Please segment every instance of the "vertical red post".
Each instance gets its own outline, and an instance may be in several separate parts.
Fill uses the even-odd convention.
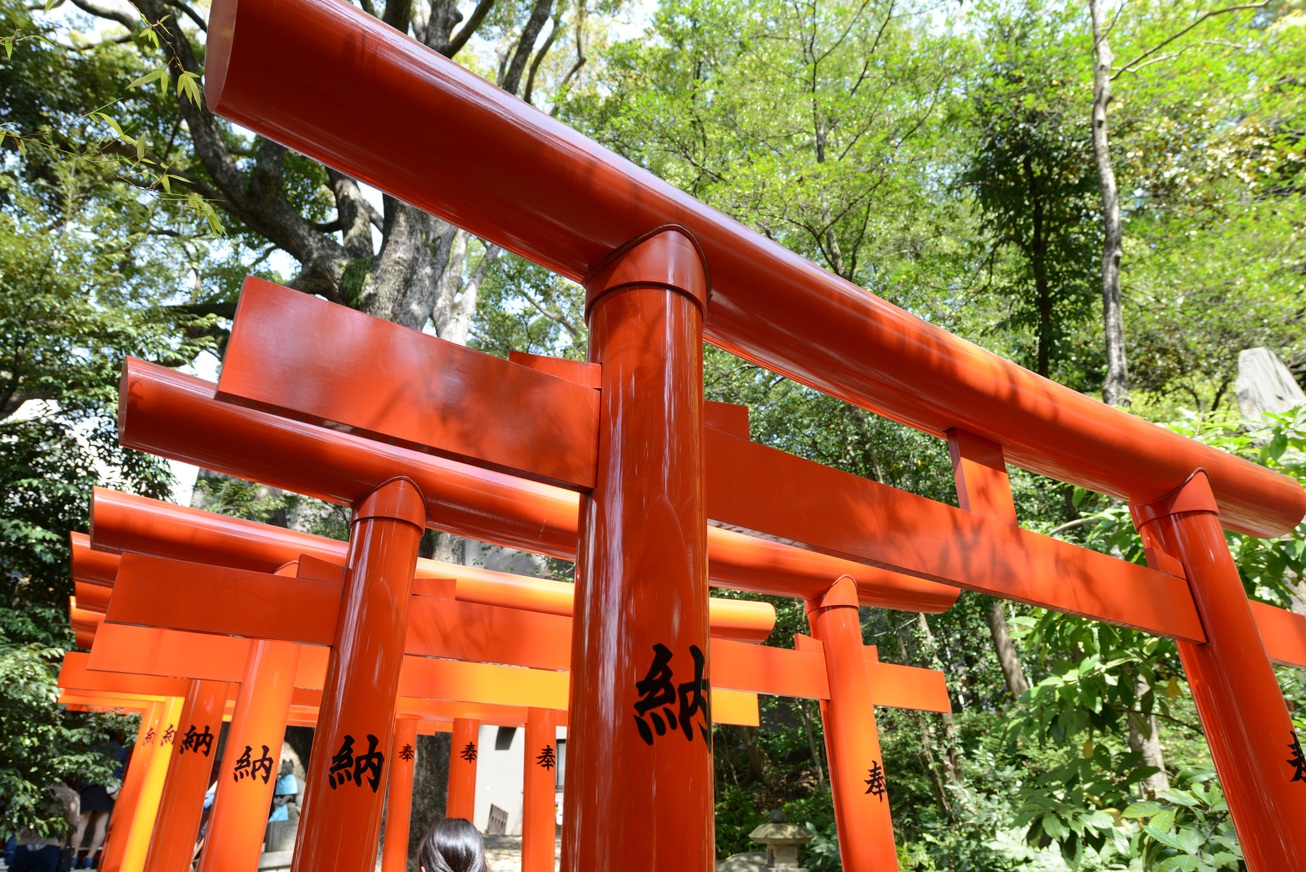
[[[522,872],[553,872],[556,841],[557,715],[556,711],[531,708],[528,712],[525,734],[522,850]]]
[[[390,753],[395,725],[396,698],[405,645],[412,578],[426,518],[425,501],[419,489],[408,479],[396,478],[382,484],[353,508],[348,559],[336,634],[329,661],[315,737],[316,750],[310,759],[292,869],[296,872],[373,872],[378,846],[387,773],[386,754]]]
[[[446,817],[463,818],[474,822],[476,777],[477,772],[479,721],[466,719],[455,719],[453,723],[450,751],[448,791],[446,805]]]
[[[228,682],[192,680],[178,719],[175,734],[170,746],[170,762],[154,832],[145,866],[151,872],[189,872],[203,811],[203,802],[212,772],[213,755],[216,751],[216,741],[221,729],[229,688]]]
[[[101,851],[98,868],[112,872],[119,871],[145,774],[152,745],[152,733],[157,731],[159,721],[163,715],[163,702],[151,703],[142,711],[137,735],[115,804],[114,813],[109,822],[107,835]]]
[[[250,651],[233,712],[218,777],[218,784],[198,872],[220,872],[255,869],[262,849],[289,714],[300,647],[293,642],[262,640],[250,642]]]
[[[387,799],[382,860],[382,872],[406,872],[410,834],[411,808],[417,740],[417,719],[401,717],[396,723],[390,759],[391,765],[387,789]]]
[[[811,635],[822,643],[831,697],[821,706],[842,867],[859,872],[880,872],[898,869],[885,770],[878,736],[860,620],[857,589],[854,580],[844,575],[820,596],[805,602]]]
[[[1131,506],[1135,523],[1148,549],[1149,563],[1161,570],[1166,556],[1182,563],[1208,641],[1204,644],[1178,643],[1179,652],[1250,872],[1275,872],[1306,867],[1306,764],[1275,675],[1256,626],[1240,577],[1229,551],[1206,474],[1199,470],[1173,493],[1151,504]]]
[[[654,231],[617,252],[586,282],[591,361],[602,365],[596,489],[580,499],[577,583],[571,666],[569,744],[584,751],[570,757],[566,791],[561,868],[573,872],[620,868],[632,872],[669,869],[706,871],[714,867],[714,796],[708,682],[707,574],[702,385],[702,328],[707,293],[706,268],[696,242],[681,229],[668,226]]]
[[[169,765],[178,722],[184,699],[176,696],[164,703],[158,729],[149,749],[149,760],[132,820],[120,866],[121,872],[142,872],[146,867],[145,862],[160,807],[164,787],[169,771]]]

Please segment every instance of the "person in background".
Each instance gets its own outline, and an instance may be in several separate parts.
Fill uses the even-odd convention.
[[[463,818],[446,818],[432,826],[423,839],[418,858],[422,872],[486,872],[487,867],[483,840],[480,833],[471,822]]]
[[[80,793],[80,815],[71,842],[73,850],[73,868],[97,869],[98,856],[105,840],[108,824],[124,774],[129,752],[124,743],[126,738],[119,733],[109,741],[109,752],[117,762],[112,775],[115,780],[111,786],[83,783]],[[85,855],[79,858],[87,831],[91,833],[90,842],[85,845]]]
[[[55,827],[56,831],[46,835],[30,829],[24,829],[19,832],[13,861],[8,872],[55,872],[59,869],[62,852],[68,834],[77,823],[80,811],[78,794],[64,784],[53,784],[46,787],[48,795],[44,811],[47,818],[62,818],[63,827]]]

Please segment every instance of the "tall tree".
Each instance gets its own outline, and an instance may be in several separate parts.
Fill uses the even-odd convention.
[[[1087,316],[1091,298],[1090,265],[1096,243],[1091,231],[1096,188],[1090,139],[1077,119],[1082,87],[1075,74],[1074,20],[1050,4],[1035,2],[1013,13],[998,12],[989,24],[988,61],[971,94],[979,140],[961,181],[973,193],[996,253],[1005,248],[1015,253],[1018,265],[1014,289],[1017,301],[1011,323],[1032,330],[1034,348],[1025,361],[1036,373],[1078,386],[1086,375],[1067,346],[1069,335]]]
[[[1103,243],[1101,278],[1106,365],[1103,393],[1103,400],[1110,406],[1128,406],[1128,374],[1123,315],[1121,304],[1120,265],[1122,254],[1122,227],[1116,177],[1111,157],[1107,114],[1111,96],[1114,56],[1111,51],[1104,17],[1103,0],[1089,0],[1093,42],[1093,66],[1092,143],[1102,203]]]
[[[296,262],[288,285],[420,330],[429,324],[436,334],[463,343],[484,272],[499,253],[497,247],[480,245],[461,230],[393,198],[384,196],[379,210],[356,181],[297,157],[269,140],[244,136],[209,111],[201,91],[190,89],[195,98],[174,102],[176,128],[168,137],[150,137],[140,148],[148,160],[171,169],[170,187],[194,192],[218,207],[238,234],[255,250],[281,250]],[[434,0],[427,4],[393,0],[378,6],[363,0],[363,9],[443,55],[455,58],[477,39],[499,52],[495,79],[506,91],[536,96],[546,90],[550,53],[572,41],[579,53],[583,32],[567,27],[578,10],[555,0],[513,4],[482,0],[466,15],[454,0]],[[133,0],[128,10],[75,0],[75,5],[108,26],[149,37],[137,40],[149,62],[161,65],[172,87],[188,88],[203,74],[204,17],[187,5],[163,0]],[[210,289],[210,308],[228,316],[233,308],[232,288],[226,282]]]

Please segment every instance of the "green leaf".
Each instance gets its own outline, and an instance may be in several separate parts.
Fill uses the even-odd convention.
[[[161,79],[167,75],[166,68],[160,68],[132,81],[127,85],[128,89],[139,87],[156,81]]]
[[[1044,832],[1052,839],[1059,841],[1065,838],[1070,832],[1057,815],[1047,814],[1041,820],[1041,825]]]
[[[1154,801],[1141,801],[1129,805],[1122,813],[1123,818],[1130,819],[1149,818],[1157,814],[1164,809],[1164,806]]]

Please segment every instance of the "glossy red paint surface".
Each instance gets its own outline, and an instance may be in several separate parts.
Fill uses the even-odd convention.
[[[1299,779],[1290,759],[1297,736],[1266,651],[1256,628],[1244,589],[1219,522],[1216,505],[1205,475],[1199,471],[1168,497],[1154,504],[1133,507],[1135,521],[1146,544],[1183,564],[1208,637],[1205,645],[1179,643],[1179,653],[1250,872],[1273,872],[1306,868],[1306,832],[1299,823],[1306,820],[1306,785]]]
[[[170,697],[164,702],[158,730],[150,744],[148,764],[120,866],[121,872],[146,872],[149,868],[146,863],[150,843],[160,811],[161,802],[173,750],[171,736],[175,738],[175,732],[183,702],[182,697]]]
[[[710,676],[707,639],[708,562],[704,486],[701,310],[697,302],[705,283],[701,272],[688,292],[628,284],[655,246],[627,250],[632,266],[618,289],[588,286],[589,361],[602,365],[597,474],[593,493],[582,496],[572,658],[569,745],[586,750],[568,762],[560,869],[571,872],[619,868],[635,872],[669,869],[708,871],[714,867],[714,801],[709,712],[694,706],[677,706],[675,689],[666,709],[653,710],[657,687],[689,687]],[[656,259],[645,267],[651,282],[662,277]]]
[[[480,752],[479,743],[479,721],[471,719],[456,719],[453,725],[450,752],[448,790],[446,805],[446,816],[474,820],[475,791],[477,764]]]
[[[190,572],[192,564],[213,564],[212,568],[201,566],[192,571],[212,574],[199,589],[211,585],[234,586],[231,599],[239,599],[240,573],[227,573],[216,567],[229,567],[268,574],[285,563],[310,554],[310,559],[301,561],[299,578],[306,578],[305,567],[316,565],[314,559],[335,566],[346,561],[347,543],[99,488],[93,493],[91,514],[97,547],[186,561],[186,568],[177,567],[174,572]],[[418,558],[416,591],[422,590],[421,578],[454,579],[454,597],[463,602],[508,607],[568,617],[573,611],[574,584],[526,577]],[[709,600],[709,616],[714,636],[752,642],[764,642],[774,626],[775,612],[770,604],[718,598]],[[119,556],[74,544],[74,576],[87,561],[78,562],[79,553],[93,555],[98,572],[117,572]],[[273,638],[286,625],[273,614],[267,638]],[[171,575],[167,566],[153,563],[148,571],[156,577]],[[202,608],[202,603],[176,602],[174,606]],[[154,588],[152,597],[166,597],[168,591]],[[775,574],[784,575],[784,564],[776,566]],[[306,582],[301,585],[310,594],[314,588]],[[176,576],[179,587],[185,576]],[[252,578],[255,590],[260,582]]]
[[[170,762],[159,805],[159,811],[144,868],[153,872],[190,872],[192,856],[202,819],[204,796],[208,786],[230,687],[226,682],[191,680],[178,717],[175,736],[169,748]],[[195,735],[213,736],[211,747],[185,747],[184,739],[192,729]]]
[[[805,603],[812,636],[821,643],[830,684],[830,699],[821,705],[842,868],[870,872],[898,869],[889,799],[893,775],[885,772],[877,731],[868,671],[866,667],[855,589],[850,579],[839,579],[823,597]],[[878,772],[880,792],[869,790]]]
[[[157,746],[152,740],[158,733],[169,703],[161,701],[148,704],[143,711],[136,738],[111,819],[98,866],[106,872],[123,872],[123,862],[136,815],[142,811],[143,790],[147,777],[156,757],[155,751]]]
[[[557,714],[553,711],[532,708],[529,712],[525,731],[521,871],[526,872],[553,872],[555,865],[557,746],[556,738]]]
[[[208,827],[205,847],[200,859],[199,872],[221,872],[256,869],[261,849],[292,698],[300,646],[281,641],[259,641],[249,645],[249,656],[238,694],[226,742],[226,749],[218,777],[218,786]],[[243,773],[252,766],[235,769],[246,748],[250,749],[248,763],[270,757],[271,773],[268,778]]]
[[[396,722],[391,750],[387,757],[390,767],[386,801],[386,825],[382,849],[381,872],[407,872],[414,775],[417,747],[418,722],[415,718],[399,717]]]
[[[869,561],[985,593],[1190,641],[1205,639],[1186,584],[1176,577],[1021,529],[1010,522],[939,503],[717,431],[708,430],[708,511],[712,517],[732,517],[744,528],[791,538],[842,557]]]
[[[398,688],[403,661],[413,574],[425,519],[426,499],[409,479],[395,479],[384,484],[354,507],[347,564],[338,620],[323,689],[323,701],[315,734],[321,752],[311,756],[307,769],[304,804],[297,833],[292,872],[327,872],[331,870],[373,872],[379,840],[388,768],[385,759],[378,760],[374,770],[365,768],[366,755],[386,755],[392,745]],[[339,768],[344,755],[353,767]]]
[[[1198,466],[1210,471],[1226,527],[1259,535],[1278,535],[1295,526],[1306,510],[1306,494],[1292,481],[1177,436],[1028,372],[916,318],[768,241],[346,3],[329,0],[218,0],[211,13],[205,95],[216,112],[578,281],[588,278],[617,248],[660,224],[682,224],[703,249],[712,277],[705,336],[722,347],[799,381],[937,436],[958,427],[1001,446],[1010,462],[1039,473],[1134,501],[1155,501]]]
[[[566,487],[588,489],[593,483],[598,394],[571,381],[480,352],[250,276],[245,280],[219,383],[217,398],[291,416],[312,423],[462,460],[472,458],[490,468]],[[470,407],[494,418],[494,426],[482,426],[480,415],[468,415]],[[330,337],[332,354],[320,354],[322,337]],[[549,439],[539,439],[542,427]]]
[[[120,389],[119,428],[123,445],[337,503],[350,504],[398,471],[413,479],[428,499],[428,526],[484,541],[566,559],[575,558],[577,498],[570,492],[215,401],[214,384],[139,360],[127,359]],[[708,529],[711,579],[720,585],[778,595],[803,596],[819,592],[831,578],[845,575],[858,579],[863,605],[933,612],[948,609],[959,593],[953,588],[717,528]],[[96,517],[92,532],[98,548],[118,549],[99,530],[105,523]]]
[[[92,549],[89,534],[74,532],[70,535],[72,573],[77,580],[97,585],[112,586],[117,570],[117,559],[115,555]]]

